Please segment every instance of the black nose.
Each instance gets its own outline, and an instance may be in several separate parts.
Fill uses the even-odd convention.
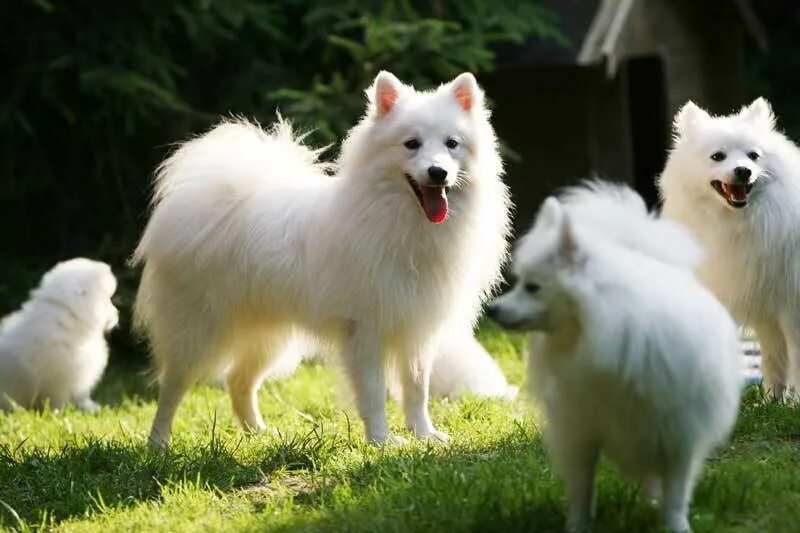
[[[733,172],[736,179],[742,182],[746,183],[749,179],[752,173],[750,169],[746,167],[736,167]]]
[[[427,171],[429,176],[434,184],[443,184],[447,176],[447,171],[441,167],[435,166],[430,166]]]
[[[491,318],[495,320],[496,320],[499,313],[499,307],[495,304],[489,304],[486,309],[486,314]]]

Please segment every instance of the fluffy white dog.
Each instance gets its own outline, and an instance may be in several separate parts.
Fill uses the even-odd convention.
[[[761,346],[764,387],[777,399],[781,399],[788,384],[800,385],[800,234],[800,149],[775,129],[775,120],[769,103],[760,97],[736,114],[714,118],[690,101],[676,114],[674,146],[658,182],[664,202],[663,214],[686,225],[697,235],[707,254],[697,271],[701,279],[729,309],[738,322],[755,330]]]
[[[23,407],[34,407],[48,403],[52,409],[62,409],[69,401],[84,411],[95,412],[100,408],[90,397],[91,392],[103,374],[108,358],[108,351],[104,334],[117,324],[119,314],[110,299],[116,289],[116,280],[107,264],[82,258],[77,258],[59,263],[44,275],[40,284],[20,310],[4,318],[0,325],[0,408],[7,410],[11,408],[11,401]]]
[[[509,385],[499,365],[474,336],[468,327],[456,330],[444,331],[432,349],[433,357],[430,380],[430,395],[451,399],[455,399],[465,394],[469,394],[479,397],[512,400],[516,398],[519,391],[517,386]],[[307,335],[300,333],[290,339],[269,367],[265,378],[270,379],[282,379],[294,373],[302,361],[321,356],[326,359],[332,356],[328,347]],[[402,391],[396,375],[392,374],[387,383],[391,395],[397,399],[402,398]]]
[[[175,411],[190,386],[227,368],[228,388],[236,416],[248,431],[265,427],[257,406],[257,387],[296,326],[312,331],[342,353],[369,441],[381,443],[392,437],[385,414],[387,358],[399,361],[406,425],[419,437],[449,438],[433,426],[427,408],[432,348],[445,324],[471,324],[496,281],[505,256],[508,221],[507,189],[500,179],[501,163],[481,90],[471,74],[463,74],[434,91],[419,92],[383,71],[368,91],[368,112],[343,143],[336,176],[329,176],[316,161],[317,154],[294,139],[287,123],[279,122],[267,131],[243,121],[224,122],[208,133],[181,146],[160,168],[156,178],[153,214],[133,258],[145,264],[136,305],[137,322],[150,337],[160,384],[159,403],[149,441],[158,447],[168,444]]]
[[[504,374],[495,360],[478,341],[469,329],[464,329],[445,332],[436,346],[430,381],[431,395],[453,399],[465,394],[488,398],[515,399],[518,393],[518,387],[508,384]]]
[[[492,303],[489,314],[506,327],[542,331],[530,338],[529,379],[549,421],[545,433],[550,452],[565,477],[569,499],[568,530],[587,530],[593,513],[595,465],[601,450],[626,473],[644,483],[651,493],[663,493],[662,514],[670,530],[688,531],[687,513],[693,486],[704,459],[728,434],[735,421],[741,389],[741,355],[736,326],[727,311],[695,277],[690,268],[699,260],[698,248],[687,232],[672,222],[650,218],[641,199],[627,188],[597,184],[569,190],[560,200],[551,197],[544,203],[532,231],[523,238],[515,252],[513,267],[518,279],[512,290]]]

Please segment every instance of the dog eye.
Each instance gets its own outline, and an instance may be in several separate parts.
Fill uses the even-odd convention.
[[[416,138],[412,138],[403,143],[405,147],[410,150],[415,150],[419,148],[420,148],[421,144]]]
[[[755,151],[752,151],[747,154],[747,155],[752,161],[756,161],[760,158],[760,154],[759,153]]]
[[[448,149],[454,149],[460,144],[456,140],[452,138],[448,138],[445,144]]]
[[[524,290],[528,293],[530,294],[534,294],[540,290],[540,286],[538,284],[530,282],[526,282],[524,286]]]
[[[724,152],[718,151],[713,153],[710,157],[713,161],[720,162],[726,159],[726,155]]]

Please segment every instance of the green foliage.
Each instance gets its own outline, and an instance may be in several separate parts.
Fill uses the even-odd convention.
[[[534,2],[517,0],[496,5],[488,0],[419,2],[400,0],[326,2],[317,0],[192,0],[124,2],[18,0],[4,7],[5,29],[0,37],[4,82],[0,88],[0,213],[3,252],[48,259],[76,253],[96,253],[106,243],[107,256],[119,260],[129,253],[142,226],[150,173],[171,143],[208,128],[221,114],[236,113],[270,122],[277,106],[305,129],[315,129],[314,141],[335,143],[363,110],[362,91],[380,69],[391,69],[403,79],[429,87],[466,70],[488,72],[494,64],[493,44],[504,41],[520,42],[533,36],[560,40],[555,19]],[[19,221],[25,221],[27,234],[18,232]]]
[[[189,0],[125,2],[14,0],[3,8],[4,31],[0,34],[0,66],[5,76],[0,88],[0,315],[17,306],[42,273],[59,259],[82,254],[109,262],[124,279],[120,289],[123,306],[131,301],[136,280],[124,267],[145,222],[151,172],[174,143],[206,129],[222,115],[233,113],[270,123],[277,108],[304,130],[312,130],[311,143],[336,144],[364,110],[363,92],[381,68],[422,87],[435,86],[462,71],[487,72],[494,66],[493,45],[503,42],[521,42],[531,38],[562,40],[555,18],[532,0],[511,0],[497,4],[489,0],[439,0],[432,2],[405,0],[346,0],[338,3],[315,0]],[[117,334],[119,345],[131,349],[132,339]]]

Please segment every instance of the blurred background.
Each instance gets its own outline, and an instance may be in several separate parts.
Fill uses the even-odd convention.
[[[99,2],[92,0],[5,0],[0,11],[0,72],[0,315],[17,308],[45,271],[58,260],[81,255],[110,262],[121,282],[118,298],[124,321],[112,338],[112,360],[144,362],[147,350],[129,335],[129,311],[139,274],[125,265],[146,220],[151,172],[175,142],[207,129],[221,115],[237,114],[271,123],[277,110],[311,133],[311,143],[332,144],[327,156],[336,157],[338,141],[364,110],[363,91],[378,71],[385,68],[418,87],[432,87],[466,70],[474,72],[489,96],[507,164],[507,176],[517,208],[515,228],[527,228],[544,194],[593,174],[634,184],[652,206],[658,203],[652,179],[661,171],[670,142],[672,115],[688,98],[716,113],[727,113],[763,94],[773,103],[781,129],[800,140],[800,4],[795,0],[441,0],[428,1],[198,0]]]

